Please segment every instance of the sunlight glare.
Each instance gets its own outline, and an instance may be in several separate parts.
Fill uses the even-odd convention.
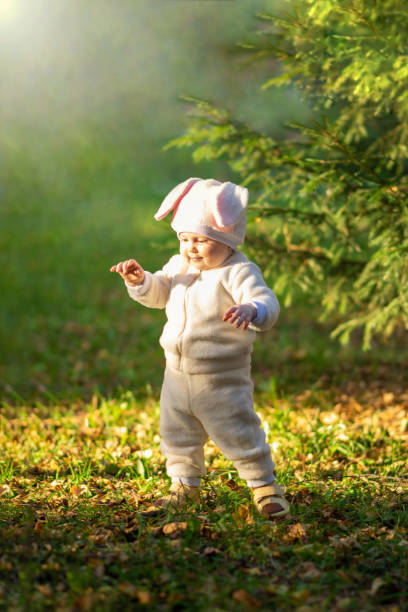
[[[0,22],[7,22],[12,20],[18,13],[19,9],[19,5],[18,0],[0,0]]]

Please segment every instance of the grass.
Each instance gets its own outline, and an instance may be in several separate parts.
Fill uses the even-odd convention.
[[[111,264],[133,255],[148,269],[160,267],[174,249],[174,236],[165,224],[155,224],[151,217],[168,185],[137,191],[135,175],[124,176],[109,159],[86,154],[87,166],[70,167],[71,159],[48,158],[36,166],[16,156],[8,171],[10,183],[1,222],[6,229],[1,238],[1,314],[0,513],[0,609],[11,610],[211,610],[381,610],[393,612],[408,609],[408,499],[406,465],[408,441],[408,397],[406,383],[406,345],[399,339],[363,354],[356,344],[343,348],[329,339],[330,327],[317,324],[306,309],[283,310],[278,327],[257,340],[252,369],[256,385],[255,405],[273,449],[279,480],[286,485],[293,512],[288,520],[272,523],[254,514],[248,491],[233,469],[212,444],[207,445],[208,476],[203,485],[203,505],[174,514],[145,516],[151,502],[169,486],[159,448],[159,393],[164,362],[158,340],[164,320],[164,312],[144,309],[128,299],[120,279],[108,273]],[[68,169],[66,178],[55,175],[58,163]]]
[[[145,516],[153,501],[168,485],[158,439],[159,405],[155,396],[141,400],[127,391],[121,398],[108,400],[96,395],[89,404],[76,404],[65,408],[45,406],[5,406],[1,417],[0,504],[0,608],[14,610],[112,610],[116,609],[199,610],[279,609],[284,610],[405,610],[408,599],[408,481],[406,474],[408,397],[403,392],[383,395],[356,387],[346,396],[341,388],[277,398],[271,391],[256,394],[256,406],[274,450],[280,481],[286,485],[292,507],[290,519],[272,523],[255,514],[248,491],[231,466],[210,442],[205,451],[209,469],[203,488],[203,505],[182,511],[156,516]]]

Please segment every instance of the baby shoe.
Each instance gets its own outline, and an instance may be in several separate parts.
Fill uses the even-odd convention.
[[[154,505],[163,508],[167,508],[171,507],[175,509],[181,508],[189,503],[199,503],[200,499],[200,487],[195,487],[183,484],[180,482],[173,482],[170,488],[168,494],[154,502]]]
[[[281,518],[289,514],[289,502],[284,498],[285,488],[274,482],[260,487],[252,488],[254,503],[257,510],[263,515],[268,518],[274,519],[277,518]]]

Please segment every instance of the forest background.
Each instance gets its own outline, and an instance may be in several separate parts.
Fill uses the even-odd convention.
[[[241,172],[230,167],[212,151],[194,164],[188,149],[163,150],[167,142],[182,135],[191,121],[192,105],[180,99],[181,94],[207,100],[229,110],[236,119],[276,141],[291,142],[297,136],[286,127],[289,122],[310,125],[316,117],[309,98],[290,81],[283,87],[262,88],[263,83],[282,73],[277,53],[255,63],[251,51],[236,42],[255,43],[266,26],[254,17],[257,9],[283,14],[289,3],[273,1],[254,7],[248,1],[138,3],[137,14],[131,3],[109,4],[61,2],[52,7],[45,1],[32,6],[22,1],[9,1],[3,5],[0,24],[3,38],[2,121],[2,260],[0,281],[3,300],[0,323],[1,387],[7,398],[29,395],[111,393],[124,389],[159,388],[163,358],[157,341],[164,318],[162,314],[138,308],[128,300],[118,280],[104,273],[114,261],[135,256],[148,269],[158,269],[177,247],[167,223],[158,224],[151,216],[171,187],[191,175],[239,181],[256,172],[250,160]],[[329,336],[338,323],[343,302],[362,289],[345,288],[341,280],[327,289],[336,296],[331,300],[318,292],[324,281],[313,266],[305,276],[301,260],[285,267],[296,246],[285,245],[277,253],[262,245],[250,253],[261,263],[273,288],[277,283],[276,272],[282,265],[288,274],[279,277],[282,314],[277,330],[259,343],[254,362],[283,384],[287,378],[297,379],[299,369],[322,375],[330,363],[342,361],[347,370],[357,359],[370,360],[373,352],[362,355],[359,332],[353,335],[351,346],[345,349]],[[395,342],[379,343],[382,358],[390,351],[400,364],[405,359],[404,340],[398,337],[396,352]],[[305,299],[315,292],[332,317],[320,328],[321,307]],[[278,210],[287,204],[269,189],[270,207]],[[249,217],[248,235],[254,236],[258,228],[255,207]],[[333,241],[334,261],[345,248]],[[386,326],[379,301],[380,312],[373,324]],[[221,138],[215,146],[219,151],[227,146]],[[283,301],[293,291],[296,299]],[[396,278],[404,273],[396,266]],[[294,291],[302,283],[306,291]],[[288,194],[294,186],[287,182]]]
[[[132,3],[61,2],[51,3],[6,2],[1,10],[2,54],[2,198],[1,215],[2,239],[1,290],[4,299],[1,314],[1,389],[10,399],[16,394],[70,393],[82,388],[112,393],[119,387],[137,389],[147,384],[159,385],[161,354],[157,346],[158,332],[164,320],[161,314],[136,309],[129,301],[118,280],[106,273],[112,263],[133,256],[148,269],[156,270],[177,247],[169,229],[151,218],[167,191],[190,175],[215,176],[222,180],[236,178],[224,163],[193,165],[189,152],[162,151],[165,144],[186,129],[188,108],[178,97],[185,94],[226,102],[239,116],[279,133],[283,120],[308,113],[295,92],[267,93],[254,103],[252,90],[259,87],[258,70],[241,63],[243,54],[235,44],[258,27],[250,1],[237,2],[139,2],[136,13]]]

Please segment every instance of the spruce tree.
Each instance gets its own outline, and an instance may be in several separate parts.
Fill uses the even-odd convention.
[[[395,329],[408,327],[408,223],[407,206],[408,184],[408,8],[405,0],[304,0],[288,2],[288,13],[278,17],[266,12],[258,15],[264,25],[256,41],[247,45],[256,61],[272,58],[280,60],[280,74],[271,74],[262,85],[266,88],[295,85],[313,109],[313,119],[305,125],[294,122],[290,124],[291,135],[277,141],[268,130],[260,131],[236,119],[226,110],[205,101],[188,98],[194,107],[188,131],[169,146],[193,147],[195,160],[224,158],[251,192],[249,250],[272,280],[274,288],[286,305],[308,298],[317,306],[322,318],[331,317],[337,325],[333,333],[346,343],[352,330],[364,328],[363,345],[368,349],[373,333],[388,337]]]

